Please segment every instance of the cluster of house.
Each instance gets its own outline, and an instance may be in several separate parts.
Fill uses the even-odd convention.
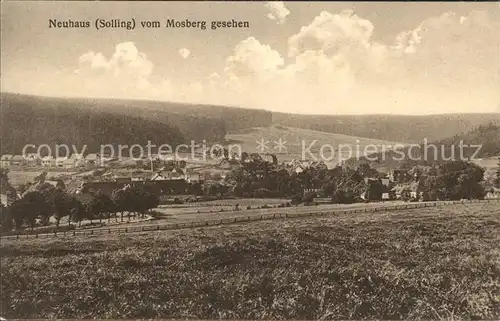
[[[485,198],[486,199],[499,199],[500,197],[500,188],[494,187],[492,187],[492,188],[488,190],[486,195]]]
[[[271,162],[275,164],[280,168],[283,168],[287,170],[291,173],[294,172],[298,174],[302,172],[307,168],[326,169],[328,168],[326,164],[322,161],[303,160],[299,160],[295,159],[291,161],[282,163],[278,165],[277,163],[277,159],[270,155],[264,155],[262,158],[263,160]],[[223,159],[219,164],[219,169],[230,170],[238,169],[242,167],[244,163],[252,162],[254,158],[250,157],[244,160],[240,160],[236,158],[228,159]]]
[[[151,178],[152,181],[169,180],[184,180],[190,183],[197,183],[205,180],[199,172],[191,171],[181,168],[174,168],[170,170],[166,170],[164,168],[154,174]]]
[[[158,170],[152,172],[140,170],[132,171],[126,171],[122,172],[118,171],[110,170],[98,175],[92,176],[84,176],[84,180],[88,182],[92,181],[111,182],[118,182],[122,183],[148,181],[160,181],[171,180],[184,181],[188,183],[198,183],[206,180],[206,176],[192,169],[188,169],[179,165],[179,161],[174,164],[167,165]]]
[[[303,161],[295,159],[283,164],[285,169],[286,169],[290,172],[294,172],[298,174],[309,168],[322,169],[328,169],[327,165],[322,161],[305,160]]]
[[[127,186],[141,185],[157,191],[161,194],[164,193],[171,195],[186,194],[191,184],[203,183],[207,178],[197,172],[176,166],[172,168],[163,168],[151,174],[150,172],[138,173],[131,173],[127,176],[114,173],[110,171],[102,175],[99,180],[86,181],[82,181],[74,191],[78,194],[84,194],[90,190],[100,190],[109,195],[115,190]]]
[[[35,153],[29,153],[25,155],[9,155],[11,154],[2,155],[0,159],[0,163],[2,167],[27,166],[32,167],[61,168],[67,169],[85,166],[86,167],[98,167],[101,165],[99,155],[95,153],[90,153],[85,156],[82,154],[73,154],[68,157],[41,156]]]

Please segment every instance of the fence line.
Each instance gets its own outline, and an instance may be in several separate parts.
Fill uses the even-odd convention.
[[[294,218],[354,213],[392,211],[414,209],[429,207],[435,207],[439,205],[449,205],[479,203],[486,203],[499,202],[500,199],[488,199],[484,200],[452,201],[446,201],[419,203],[379,207],[356,209],[331,210],[327,211],[315,211],[299,213],[282,213],[266,214],[251,216],[245,216],[214,220],[206,220],[200,221],[165,224],[161,224],[145,226],[120,228],[97,229],[76,231],[68,231],[38,234],[19,234],[8,236],[2,236],[1,239],[19,239],[42,238],[77,236],[86,236],[93,235],[131,233],[166,230],[177,230],[177,229],[224,225],[238,223],[278,219],[285,218]]]

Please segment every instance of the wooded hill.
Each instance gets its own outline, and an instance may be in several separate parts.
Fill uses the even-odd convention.
[[[480,125],[469,132],[457,134],[452,137],[438,141],[428,143],[426,148],[424,144],[413,147],[406,147],[398,151],[388,151],[384,154],[379,153],[371,155],[368,159],[364,157],[358,159],[352,158],[345,163],[349,166],[356,167],[363,163],[370,163],[373,167],[398,168],[404,165],[417,165],[438,163],[452,158],[458,159],[462,156],[467,159],[475,158],[475,159],[491,157],[500,155],[500,125],[489,123],[484,125]],[[459,147],[462,141],[464,147]],[[427,154],[423,153],[427,148]],[[421,161],[416,161],[416,159],[421,159]],[[402,155],[406,156],[403,159]]]
[[[278,113],[273,113],[273,123],[291,127],[303,128],[340,134],[378,139],[411,143],[420,143],[425,137],[429,142],[438,141],[451,137],[459,133],[468,131],[472,128],[491,122],[496,124],[500,124],[500,113],[480,114],[449,114],[420,116],[400,115],[305,115]]]
[[[101,144],[138,144],[145,145],[149,139],[155,144],[169,144],[173,146],[180,143],[188,143],[192,140],[209,142],[224,141],[227,132],[243,132],[254,127],[267,127],[273,124],[351,136],[409,143],[420,143],[425,137],[430,141],[440,141],[484,124],[491,123],[500,125],[500,114],[465,114],[418,116],[380,115],[304,115],[277,113],[263,110],[223,106],[186,104],[169,102],[107,99],[61,98],[45,97],[10,93],[1,93],[1,120],[2,154],[20,153],[25,144],[74,144],[80,148],[82,144],[87,144],[87,152],[97,152]],[[496,140],[477,138],[494,147]]]
[[[63,144],[76,145],[79,149],[86,143],[88,152],[98,152],[101,144],[140,144],[144,147],[149,139],[155,144],[169,144],[173,146],[182,143],[188,143],[192,140],[199,142],[205,141],[210,142],[224,140],[227,129],[254,126],[265,126],[271,122],[271,113],[266,111],[217,106],[194,105],[165,102],[102,99],[58,98],[6,93],[1,93],[1,122],[2,154],[11,153],[20,153],[25,144],[50,144]]]

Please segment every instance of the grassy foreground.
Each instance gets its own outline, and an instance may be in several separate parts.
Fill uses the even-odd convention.
[[[121,236],[113,235],[78,239],[74,238],[3,242],[0,250],[2,267],[1,316],[8,318],[198,318],[267,319],[352,319],[376,318],[391,319],[500,319],[500,209],[498,203],[481,203],[395,212],[348,214],[312,219],[298,219],[196,229]]]

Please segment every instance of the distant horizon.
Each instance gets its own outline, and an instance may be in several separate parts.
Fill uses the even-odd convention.
[[[55,99],[82,100],[91,100],[114,101],[120,102],[121,101],[126,101],[130,102],[134,101],[141,102],[148,102],[185,105],[213,107],[233,108],[238,109],[258,110],[270,112],[274,114],[280,114],[302,116],[344,116],[348,117],[371,116],[400,116],[417,117],[436,116],[459,115],[473,115],[496,114],[500,114],[500,111],[486,112],[457,112],[425,114],[400,114],[390,113],[382,114],[384,113],[362,114],[323,114],[301,113],[274,111],[269,109],[246,107],[231,105],[222,105],[207,103],[194,103],[174,101],[160,100],[151,99],[123,98],[90,97],[78,96],[56,96],[7,91],[0,91],[0,95],[17,95]]]

